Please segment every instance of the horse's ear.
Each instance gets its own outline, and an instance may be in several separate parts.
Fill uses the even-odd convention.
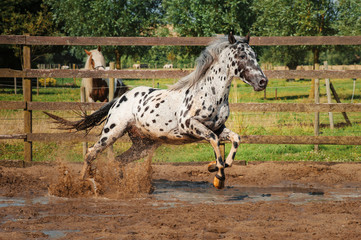
[[[97,49],[100,53],[101,51],[101,47],[99,45]]]
[[[249,44],[250,37],[250,33],[248,33],[245,38],[246,43]]]
[[[236,40],[232,32],[230,32],[228,36],[228,40],[230,44],[234,44],[236,41]]]
[[[86,54],[90,56],[91,54],[91,52],[90,52],[85,49],[84,49],[86,53]]]

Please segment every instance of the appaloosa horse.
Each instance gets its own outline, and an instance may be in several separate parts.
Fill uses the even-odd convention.
[[[228,38],[224,37],[218,39],[204,50],[197,60],[197,66],[194,72],[181,79],[167,90],[156,89],[148,87],[137,87],[126,93],[121,97],[110,102],[89,116],[85,116],[82,120],[72,122],[50,114],[54,119],[70,128],[74,128],[78,130],[86,130],[100,123],[107,116],[100,139],[94,146],[89,148],[82,171],[83,179],[87,176],[91,168],[91,164],[98,154],[127,132],[133,143],[131,148],[117,157],[116,159],[123,162],[130,162],[146,156],[149,152],[164,143],[177,144],[189,143],[203,140],[207,140],[213,147],[216,157],[216,164],[209,164],[209,171],[217,171],[213,184],[217,188],[223,188],[225,179],[224,167],[231,167],[241,139],[239,135],[225,127],[225,123],[229,115],[229,108],[228,97],[233,77],[239,77],[246,83],[252,86],[255,91],[260,91],[266,88],[268,80],[258,65],[255,53],[249,45],[249,36],[244,38],[234,37],[231,33]],[[233,143],[230,152],[224,162],[219,148],[221,140],[229,140]]]
[[[100,78],[82,78],[82,85],[85,89],[85,100],[88,102],[94,102],[98,101],[103,102],[108,102],[109,88],[109,79],[104,80]],[[105,70],[105,61],[100,46],[98,48],[90,51],[84,50],[88,56],[85,65],[85,69],[96,70]],[[119,79],[114,79],[114,98],[119,97],[130,89]]]

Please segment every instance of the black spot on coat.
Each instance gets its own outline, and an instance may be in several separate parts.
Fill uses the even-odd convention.
[[[123,102],[126,102],[128,100],[126,96],[125,95],[119,100],[119,104]]]
[[[149,93],[151,93],[159,89],[150,88],[149,91]]]
[[[190,124],[190,119],[187,119],[185,122],[187,128],[189,128]]]

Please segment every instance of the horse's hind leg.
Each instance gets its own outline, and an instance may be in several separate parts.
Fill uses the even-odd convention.
[[[157,142],[153,140],[151,140],[147,138],[143,138],[138,135],[138,133],[134,133],[134,129],[129,130],[129,136],[131,139],[133,144],[132,145],[129,149],[116,157],[115,159],[122,164],[127,164],[129,163],[145,157],[152,153],[152,151],[153,151],[161,145]]]
[[[99,141],[94,144],[94,146],[89,148],[84,160],[84,164],[81,173],[82,180],[83,178],[84,180],[91,171],[91,165],[94,160],[95,160],[96,156],[109,146],[111,145],[119,138],[124,134],[125,130],[125,126],[119,125],[121,124],[116,125],[115,123],[111,123],[111,121],[110,121],[105,124],[105,125],[103,129],[102,134]]]
[[[153,144],[139,148],[136,143],[135,145],[133,142],[133,145],[128,150],[121,154],[116,157],[115,159],[122,164],[127,164],[135,161],[145,157],[152,153],[155,149],[159,147],[159,145],[155,144]]]

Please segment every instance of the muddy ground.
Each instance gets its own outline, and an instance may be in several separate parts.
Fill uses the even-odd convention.
[[[23,168],[3,163],[0,169],[0,239],[329,239],[361,239],[361,164],[353,163],[324,164],[307,162],[287,163],[251,163],[246,166],[236,165],[226,171],[226,189],[216,190],[211,185],[214,175],[207,172],[207,164],[154,164],[150,166],[146,161],[125,168],[121,168],[105,162],[100,163],[95,174],[95,185],[90,181],[81,181],[77,179],[82,165],[74,163],[44,163]]]

